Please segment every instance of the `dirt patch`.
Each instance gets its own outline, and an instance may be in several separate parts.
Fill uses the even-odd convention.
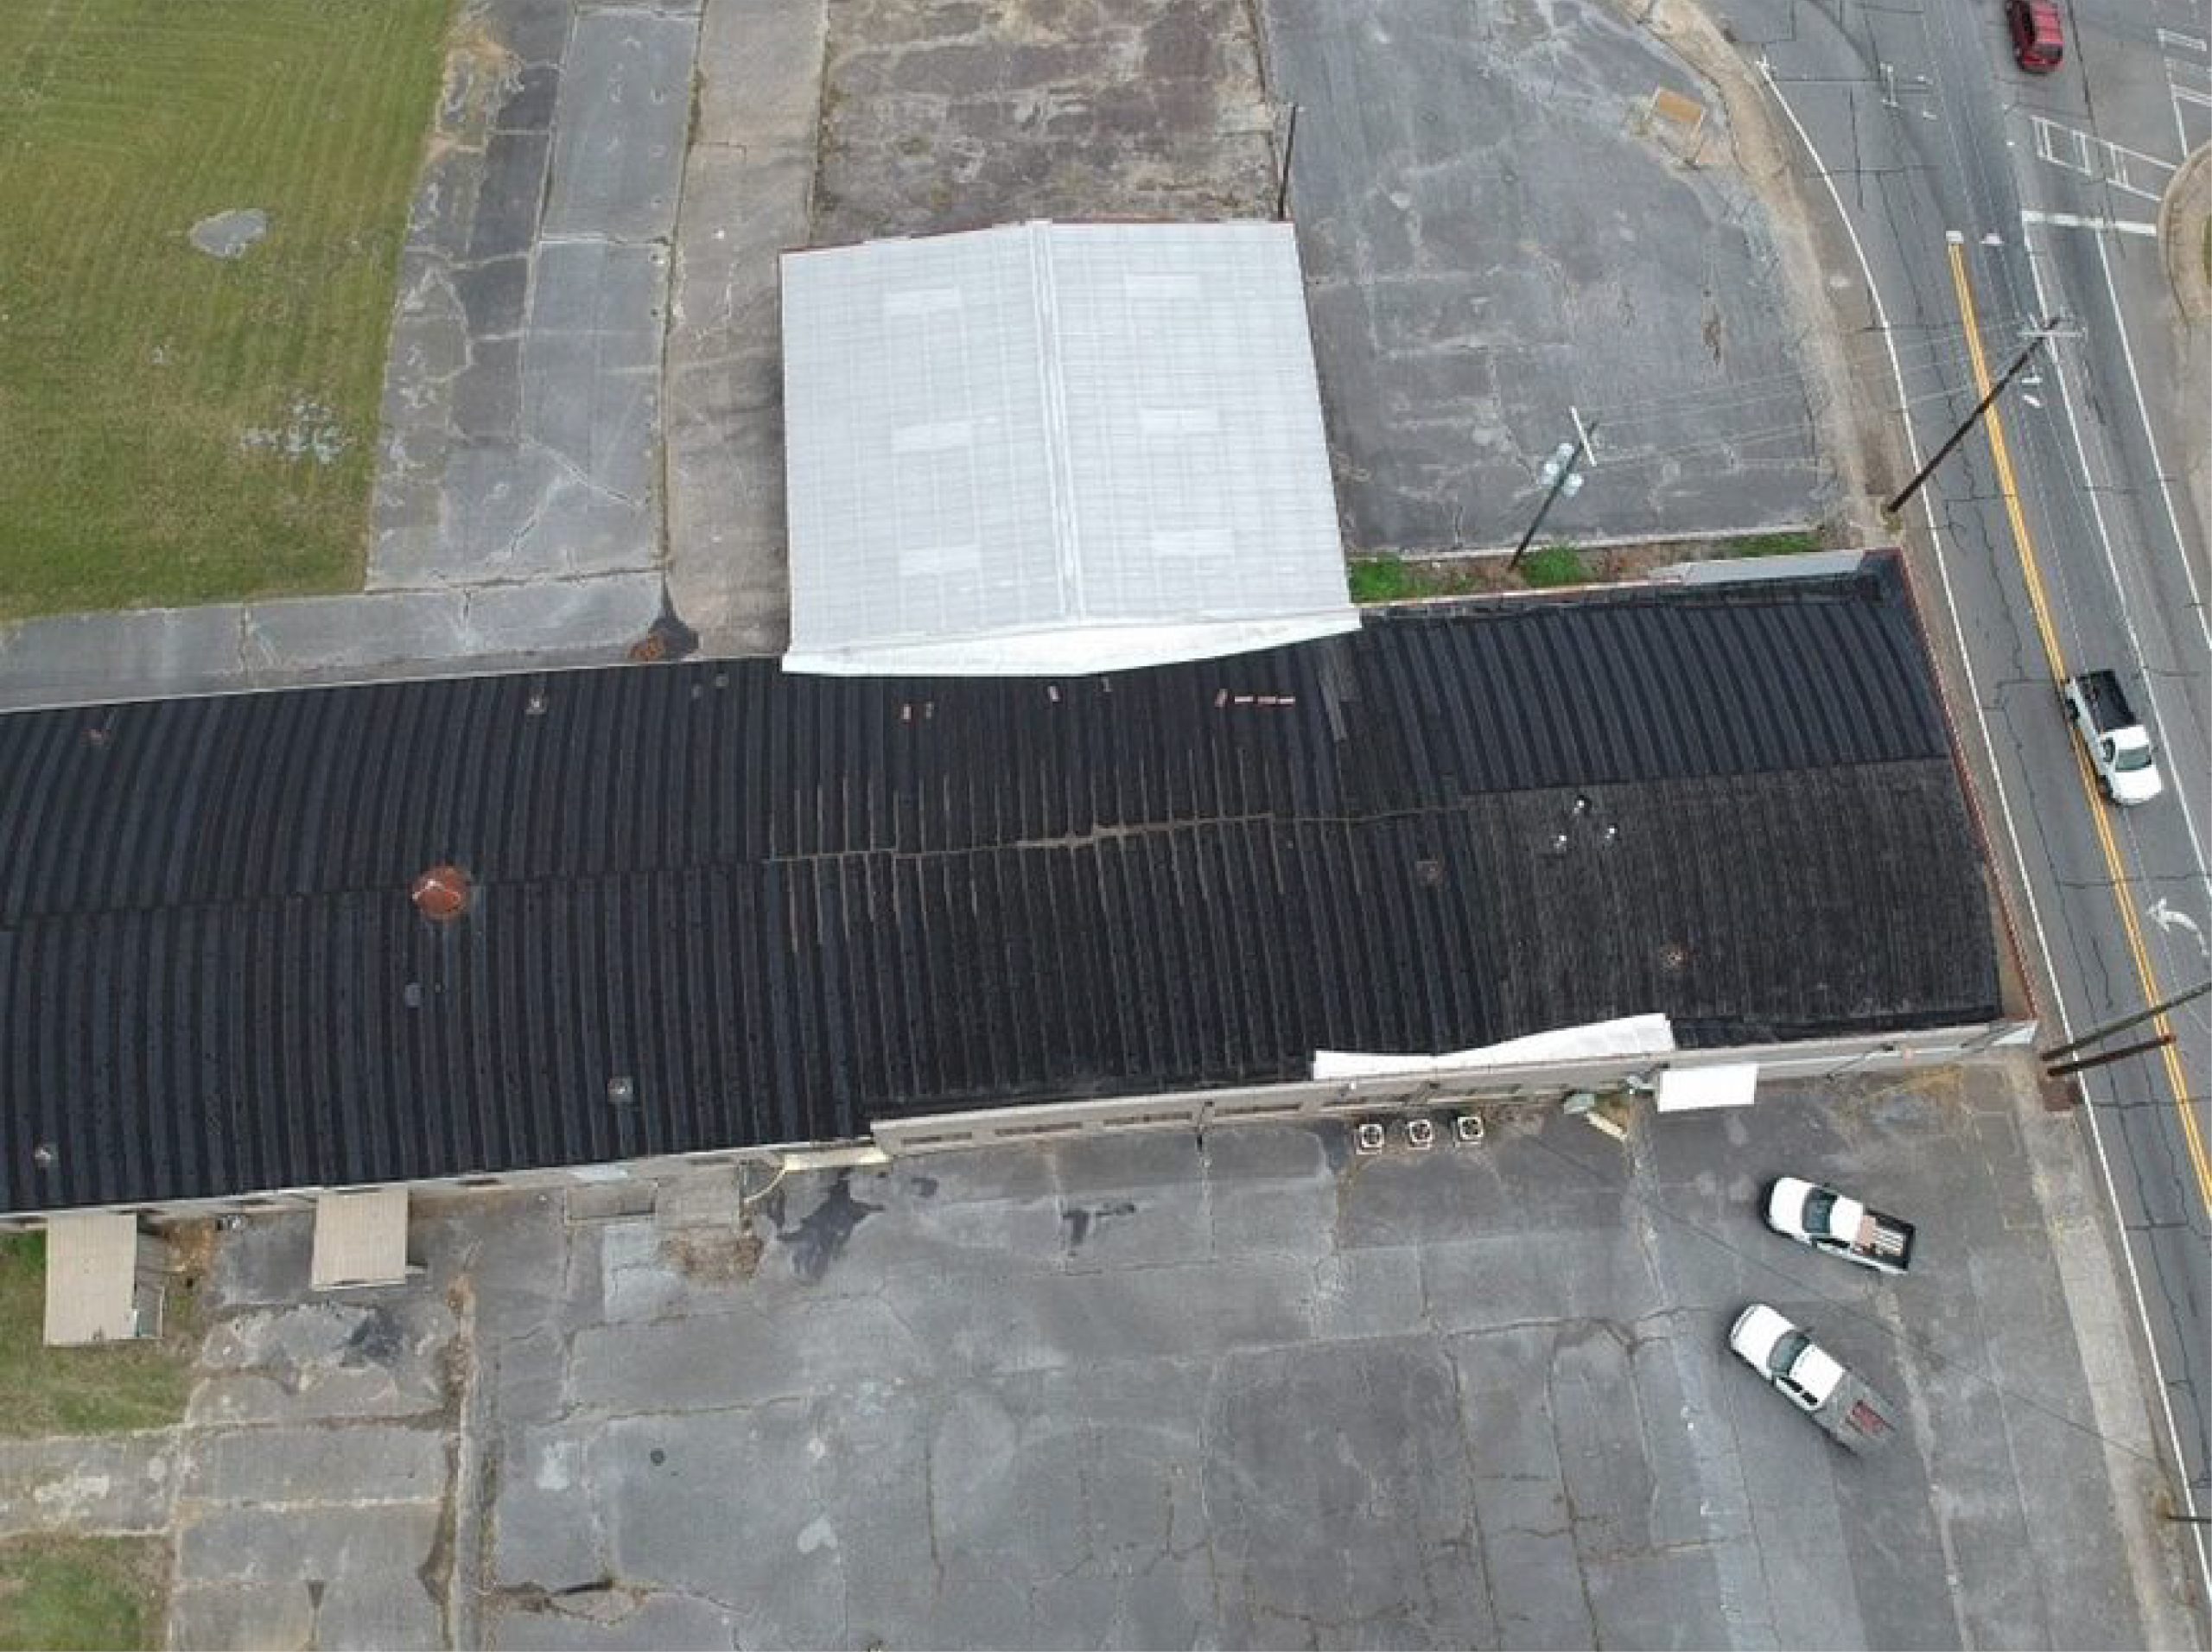
[[[751,1280],[757,1274],[764,1249],[763,1241],[747,1224],[732,1227],[695,1227],[682,1229],[663,1239],[660,1248],[662,1260],[687,1277],[706,1284],[735,1284]]]
[[[458,150],[481,150],[486,145],[497,110],[515,85],[521,67],[511,51],[492,34],[480,17],[459,23],[447,45],[438,115],[426,142],[425,164],[433,164]]]
[[[822,125],[812,215],[816,245],[982,226],[1033,218],[1140,218],[1200,220],[1266,215],[1274,198],[1274,122],[1264,90],[1251,14],[1239,0],[1008,0],[989,6],[967,0],[830,0]]]

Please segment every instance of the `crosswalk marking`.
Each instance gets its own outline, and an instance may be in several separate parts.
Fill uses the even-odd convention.
[[[2023,222],[2029,224],[2122,233],[2152,238],[2158,235],[2157,225],[2149,222],[2114,219],[2030,209],[2022,212]]]

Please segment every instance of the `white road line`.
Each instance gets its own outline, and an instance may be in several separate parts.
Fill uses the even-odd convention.
[[[2146,200],[2158,201],[2163,199],[2164,180],[2153,184],[2136,182],[2137,174],[2163,174],[2168,178],[2177,169],[2176,164],[2040,116],[2030,116],[2037,156],[2053,165]]]
[[[2154,223],[2133,220],[2113,219],[2062,213],[2048,213],[2036,209],[2024,209],[2021,215],[2024,223],[2130,234],[2155,238],[2159,232]]]
[[[2208,52],[2208,42],[2202,37],[2186,35],[2161,27],[2155,31],[2162,49],[2184,51],[2202,55]]]

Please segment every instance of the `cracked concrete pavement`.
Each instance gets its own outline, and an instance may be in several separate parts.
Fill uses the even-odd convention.
[[[385,461],[378,476],[367,584],[372,592],[652,573],[660,562],[658,421],[666,272],[684,149],[699,0],[671,7],[474,0],[478,11],[454,51],[402,266],[385,410]]]
[[[1348,542],[1356,549],[1430,550],[1514,543],[1543,494],[1537,467],[1558,444],[1575,439],[1570,406],[1599,426],[1586,489],[1552,513],[1547,531],[1568,540],[1669,537],[1820,521],[1850,503],[1822,429],[1837,394],[1800,362],[1806,328],[1828,325],[1824,311],[1801,321],[1794,290],[1820,273],[1785,261],[1793,227],[1770,216],[1789,202],[1745,169],[1726,99],[1648,30],[1592,0],[1516,0],[1479,8],[1424,0],[1357,11],[1313,0],[1262,0],[1274,94],[1300,107],[1291,182]]]
[[[1756,1114],[1642,1121],[1631,1152],[1553,1112],[1496,1115],[1486,1146],[1353,1160],[1341,1127],[1266,1127],[994,1150],[784,1181],[740,1221],[737,1172],[704,1172],[663,1191],[657,1209],[591,1218],[548,1196],[510,1201],[449,1230],[468,1252],[483,1427],[481,1629],[485,1645],[2013,1644],[2122,1645],[2177,1632],[2171,1559],[2150,1509],[2156,1461],[2133,1369],[2100,1370],[2094,1404],[2069,1319],[2069,1296],[2115,1285],[2061,1278],[2050,1238],[2092,1209],[2077,1146],[2009,1068],[1986,1065],[1905,1085],[1860,1083],[1767,1094]],[[1724,1351],[1727,1318],[1754,1296],[1777,1303],[1909,1406],[1912,1438],[1867,1462],[1842,1455]],[[1893,1283],[1787,1245],[1758,1223],[1756,1191],[1778,1169],[1822,1167],[1923,1219],[1924,1265]]]
[[[1989,1064],[1914,1081],[1770,1090],[1754,1113],[1639,1121],[1628,1151],[1554,1109],[1494,1114],[1485,1145],[1354,1159],[1340,1124],[1120,1136],[908,1160],[879,1171],[796,1175],[747,1201],[735,1167],[699,1166],[668,1181],[474,1196],[417,1214],[422,1281],[362,1296],[304,1299],[309,1217],[267,1216],[220,1236],[199,1380],[182,1428],[105,1444],[77,1461],[28,1446],[0,1453],[0,1482],[36,1528],[171,1532],[174,1646],[1243,1645],[2190,1644],[2139,1372],[2107,1332],[2120,1311],[2078,1141],[2012,1068]],[[1910,1426],[1884,1457],[1845,1456],[1725,1352],[1727,1319],[1753,1298],[1773,1301],[1904,1406]],[[1892,1282],[1788,1245],[1758,1223],[1757,1191],[1783,1168],[1828,1172],[1922,1223],[1914,1273]]]
[[[1236,1645],[2193,1645],[2145,1405],[2081,1142],[2017,1067],[1989,1063],[1909,1081],[1769,1089],[1753,1112],[1638,1120],[1627,1150],[1552,1109],[1492,1113],[1485,1144],[1356,1159],[1339,1123],[1117,1136],[910,1159],[880,1170],[790,1176],[701,1165],[667,1179],[476,1195],[418,1210],[412,1243],[429,1271],[407,1287],[308,1299],[307,1212],[259,1217],[219,1236],[197,1382],[181,1427],[89,1445],[0,1447],[1,1529],[168,1532],[175,1545],[174,1647],[1233,1646]],[[1908,1430],[1879,1458],[1844,1455],[1724,1350],[1727,1320],[1751,1299],[1773,1302],[1904,1407]],[[1834,1175],[1922,1224],[1914,1272],[1891,1281],[1787,1244],[1758,1221],[1758,1191],[1783,1169]]]

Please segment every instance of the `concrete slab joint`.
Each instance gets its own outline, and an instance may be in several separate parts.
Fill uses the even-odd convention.
[[[522,0],[482,0],[475,35],[505,67],[499,76],[449,73],[449,82],[483,91],[462,123],[485,130],[480,149],[456,149],[444,175],[426,179],[409,256],[421,270],[409,293],[421,303],[404,344],[397,337],[386,386],[392,463],[380,486],[370,587],[398,590],[567,580],[657,569],[661,562],[659,393],[670,263],[699,26],[698,6],[575,6],[563,10],[557,42],[543,8]]]

